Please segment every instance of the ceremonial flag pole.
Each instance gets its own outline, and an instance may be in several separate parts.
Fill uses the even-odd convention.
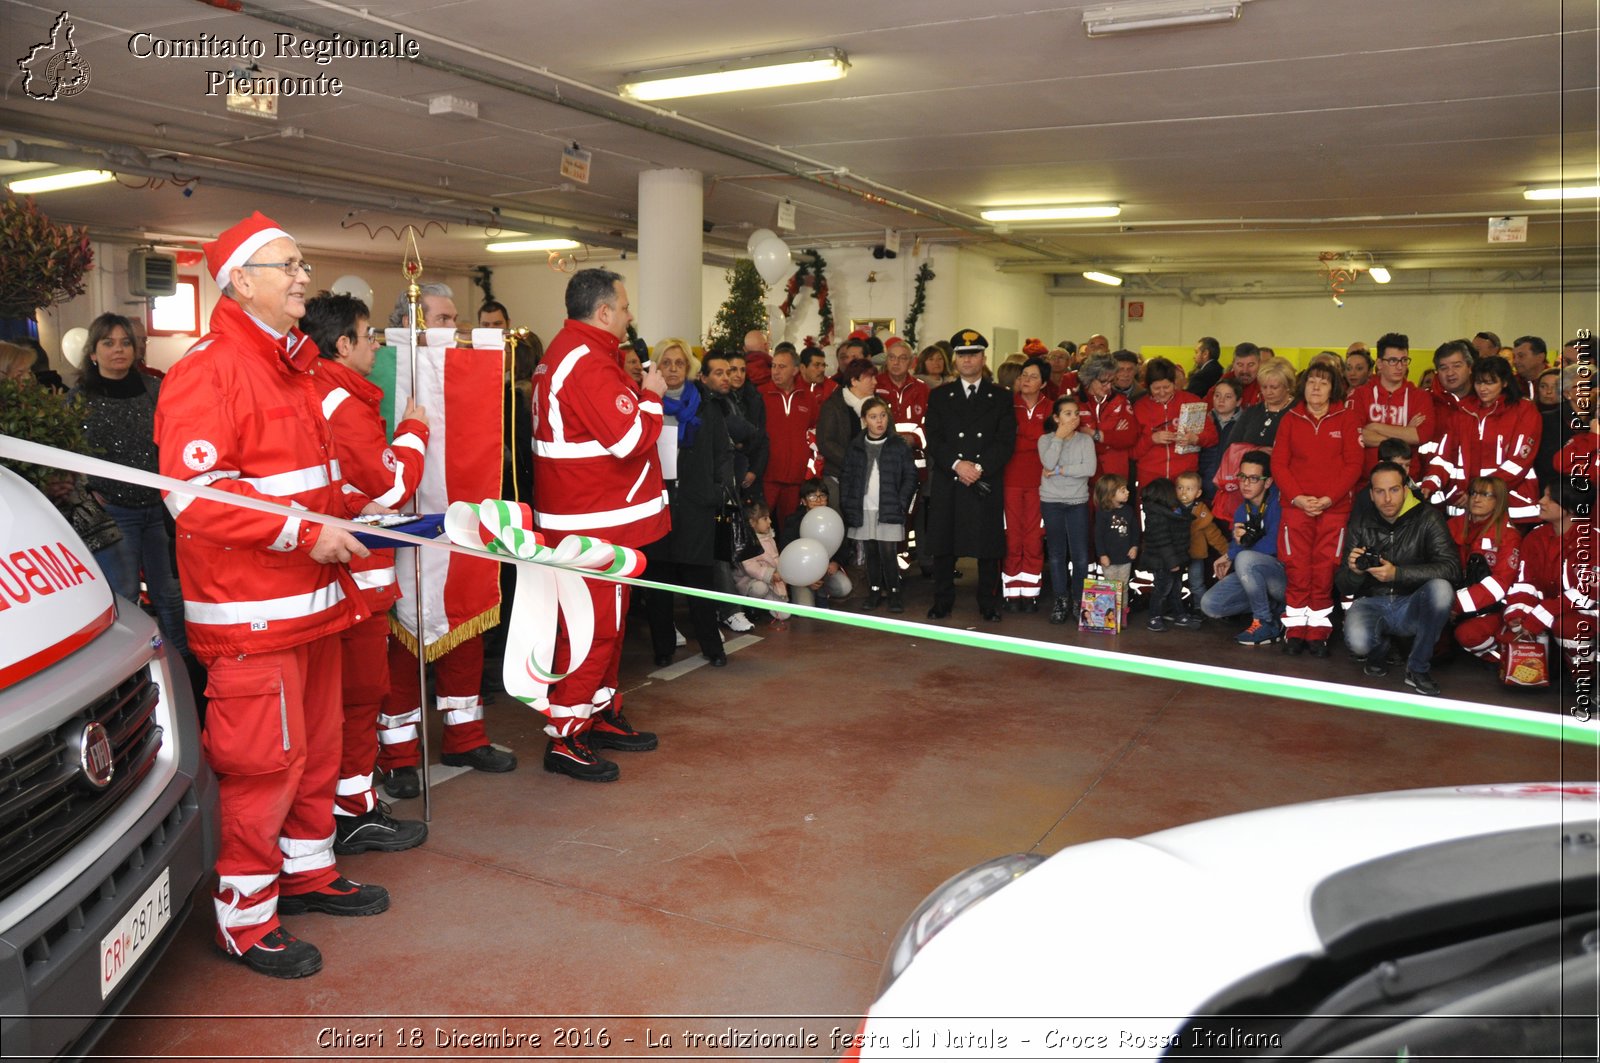
[[[413,572],[417,617],[417,634],[416,657],[418,668],[419,711],[418,730],[420,757],[420,779],[424,822],[431,822],[431,796],[428,724],[427,666],[422,633],[424,629],[423,561],[421,549],[413,549]],[[421,292],[419,282],[423,267],[414,227],[406,225],[407,246],[401,270],[407,281],[407,333],[409,338],[411,395],[417,395],[417,359]],[[413,513],[420,513],[417,497],[413,495],[410,508]]]

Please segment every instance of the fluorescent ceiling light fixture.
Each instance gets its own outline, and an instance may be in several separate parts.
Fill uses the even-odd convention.
[[[1382,266],[1375,265],[1369,268],[1368,272],[1374,282],[1380,284],[1385,284],[1389,283],[1391,279],[1391,275],[1388,269]]]
[[[998,208],[982,210],[979,215],[985,220],[996,222],[1068,220],[1111,218],[1119,216],[1121,212],[1120,204],[1086,204],[1082,205],[1035,207]]]
[[[578,242],[559,238],[531,238],[529,239],[494,242],[486,245],[486,251],[500,253],[573,250],[581,246]]]
[[[844,78],[850,65],[844,51],[831,48],[747,57],[629,74],[618,92],[633,99],[648,101],[830,81]]]
[[[1082,272],[1082,278],[1098,283],[1113,286],[1121,286],[1124,282],[1122,276],[1091,270]]]
[[[7,181],[7,186],[11,192],[25,195],[62,190],[109,182],[116,178],[113,172],[105,170],[67,170],[31,177],[24,177]]]
[[[1145,2],[1133,2],[1085,9],[1082,16],[1084,29],[1089,38],[1119,33],[1185,26],[1233,22],[1241,17],[1243,0],[1145,0]]]
[[[1589,198],[1600,198],[1600,183],[1575,186],[1545,186],[1528,188],[1524,193],[1525,200],[1542,201]]]

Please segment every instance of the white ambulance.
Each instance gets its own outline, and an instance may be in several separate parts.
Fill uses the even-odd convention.
[[[208,881],[216,855],[218,829],[216,781],[203,762],[194,700],[182,661],[164,648],[155,622],[131,602],[116,598],[92,555],[51,503],[12,471],[0,467],[0,1037],[6,1056],[73,1056],[90,1048],[151,971],[179,928],[198,886]]]

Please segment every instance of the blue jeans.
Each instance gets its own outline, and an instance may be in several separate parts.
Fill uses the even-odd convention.
[[[159,626],[166,641],[180,653],[188,653],[183,614],[182,592],[171,566],[170,539],[163,517],[164,509],[161,505],[145,507],[124,507],[108,503],[104,506],[122,531],[123,538],[117,548],[121,557],[121,572],[116,576],[109,576],[117,593],[133,601],[138,602],[140,571],[156,611]],[[119,578],[125,585],[116,587]]]
[[[1365,657],[1374,652],[1389,635],[1414,636],[1414,641],[1407,665],[1410,672],[1425,673],[1430,671],[1434,648],[1448,620],[1455,592],[1448,581],[1433,578],[1415,591],[1405,595],[1376,595],[1357,599],[1346,612],[1344,631],[1347,645],[1354,655]]]
[[[1208,617],[1221,618],[1237,615],[1248,611],[1254,619],[1264,624],[1277,623],[1282,613],[1286,596],[1286,573],[1283,565],[1275,556],[1252,550],[1244,550],[1235,557],[1230,573],[1205,593],[1201,602],[1201,609]]]
[[[1064,503],[1041,501],[1040,508],[1045,528],[1052,589],[1056,597],[1066,597],[1073,603],[1080,601],[1089,560],[1089,503]],[[1068,568],[1069,557],[1071,565],[1070,578]]]

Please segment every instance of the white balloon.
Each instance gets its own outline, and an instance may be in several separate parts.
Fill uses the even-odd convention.
[[[827,550],[830,556],[838,551],[845,537],[845,526],[839,513],[829,507],[821,506],[808,511],[802,519],[800,526],[800,537],[816,540]]]
[[[370,285],[357,275],[343,275],[333,281],[329,289],[333,293],[350,295],[366,304],[370,311],[373,307],[373,290]]]
[[[826,573],[830,556],[821,543],[809,538],[799,538],[788,544],[780,554],[778,566],[779,574],[790,585],[799,587],[808,586],[820,580]]]
[[[758,246],[766,240],[770,238],[777,238],[777,235],[773,230],[763,228],[753,231],[747,241],[747,251],[753,254]]]
[[[85,360],[88,335],[88,329],[81,327],[76,327],[66,331],[61,337],[61,348],[64,359],[75,369],[81,370]]]
[[[791,253],[786,243],[777,237],[771,237],[756,247],[752,254],[753,260],[758,272],[766,283],[775,284],[789,276],[793,271]]]

